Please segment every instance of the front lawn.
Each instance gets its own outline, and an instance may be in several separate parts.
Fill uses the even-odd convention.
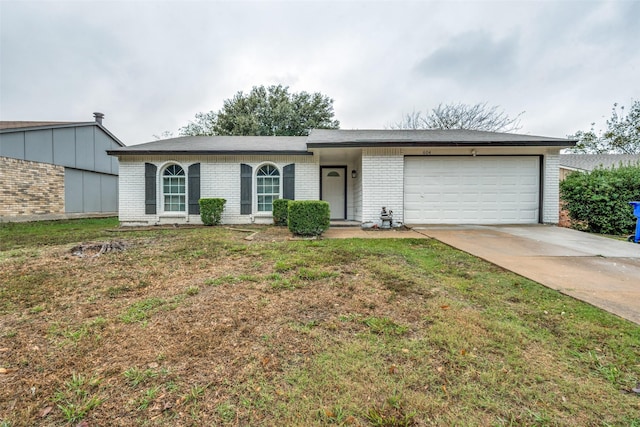
[[[640,396],[630,391],[640,380],[640,327],[435,241],[407,239],[291,241],[285,228],[264,227],[248,242],[245,232],[221,227],[116,231],[114,219],[83,223],[70,221],[41,224],[0,224],[0,426],[75,425],[82,419],[90,426],[260,425],[277,426],[342,425],[366,426],[484,425],[527,425],[640,426]],[[119,241],[127,250],[77,256],[70,249],[86,242]]]

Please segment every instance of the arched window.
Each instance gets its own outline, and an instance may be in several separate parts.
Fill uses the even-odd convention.
[[[164,202],[164,211],[179,212],[185,212],[185,173],[183,168],[173,163],[164,170],[162,179]]]
[[[273,165],[268,164],[261,167],[256,173],[257,185],[257,208],[258,212],[271,212],[273,200],[278,199],[280,194],[280,174],[277,168]]]

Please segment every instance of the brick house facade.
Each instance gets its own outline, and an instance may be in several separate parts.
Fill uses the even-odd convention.
[[[112,150],[108,153],[119,158],[120,164],[119,218],[122,224],[201,223],[194,198],[223,198],[227,200],[221,221],[228,224],[272,223],[271,211],[262,204],[266,197],[330,201],[332,219],[372,223],[380,222],[381,207],[393,210],[396,223],[558,223],[558,156],[561,148],[573,146],[574,140],[474,131],[365,131],[313,130],[308,137],[180,137]],[[265,186],[262,175],[268,166],[270,184]],[[172,182],[177,182],[176,191],[172,190]]]

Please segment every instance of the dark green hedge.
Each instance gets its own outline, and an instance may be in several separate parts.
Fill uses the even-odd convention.
[[[636,218],[633,214],[633,210],[628,201],[640,201],[640,165],[638,166],[623,166],[613,169],[596,169],[589,173],[574,172],[560,183],[560,196],[565,208],[568,212],[575,228],[597,233],[619,235],[632,233],[635,228]]]
[[[226,201],[226,199],[218,198],[203,198],[199,200],[199,202],[201,219],[204,224],[209,226],[214,225],[220,224],[222,212],[223,212]]]
[[[273,206],[272,211],[274,224],[280,226],[286,226],[288,223],[288,205],[290,201],[289,199],[275,199],[272,204]]]
[[[288,222],[289,230],[295,234],[305,236],[316,236],[321,234],[329,228],[330,222],[330,215],[329,204],[324,201],[290,201],[288,204]]]

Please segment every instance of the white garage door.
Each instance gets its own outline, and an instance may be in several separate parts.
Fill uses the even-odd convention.
[[[513,156],[477,157],[464,157],[406,157],[404,175],[404,219],[407,224],[510,224],[537,223],[539,219],[539,156],[521,157]]]

